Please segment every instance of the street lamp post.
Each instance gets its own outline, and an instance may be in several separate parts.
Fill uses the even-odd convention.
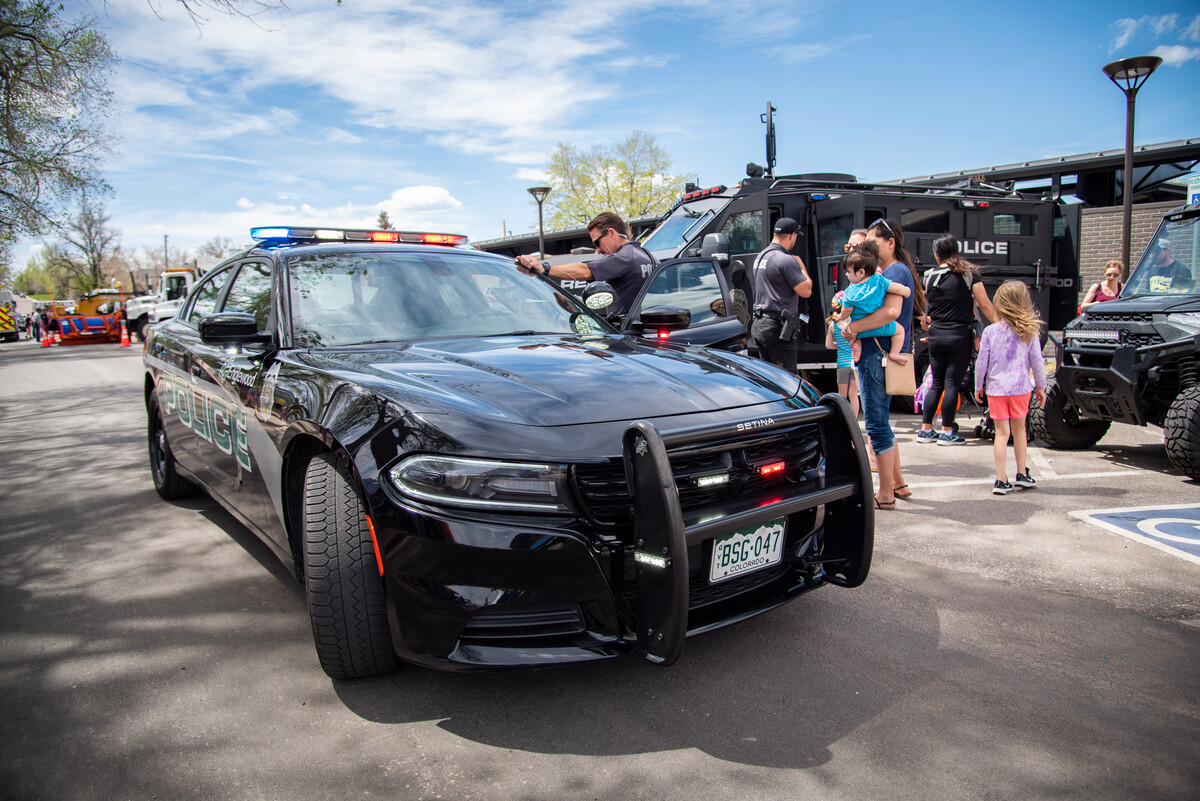
[[[545,199],[551,191],[551,187],[545,186],[531,187],[527,190],[534,198],[538,204],[539,222],[539,255],[544,258],[545,254],[542,206]]]
[[[1162,58],[1155,56],[1141,56],[1122,59],[1105,65],[1102,70],[1124,93],[1127,100],[1126,139],[1123,175],[1123,261],[1126,271],[1130,269],[1132,197],[1134,185],[1133,172],[1133,159],[1135,100],[1138,91],[1148,78],[1162,63]]]

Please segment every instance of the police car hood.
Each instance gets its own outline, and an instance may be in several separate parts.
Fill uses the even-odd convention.
[[[359,385],[395,402],[401,407],[420,413],[468,414],[522,425],[550,426],[660,417],[747,407],[787,399],[798,392],[799,380],[787,373],[762,362],[706,350],[667,345],[629,337],[582,338],[546,335],[444,340],[310,352],[299,358],[313,367]]]

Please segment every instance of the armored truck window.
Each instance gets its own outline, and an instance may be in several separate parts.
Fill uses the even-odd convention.
[[[728,240],[731,253],[748,253],[760,251],[764,246],[762,239],[762,211],[750,211],[742,213],[731,215],[722,229]]]
[[[1038,216],[1033,214],[997,213],[993,217],[993,234],[1000,236],[1036,236],[1038,232]]]
[[[852,213],[818,221],[819,257],[826,257],[842,256],[844,252],[844,244],[849,240],[850,234],[854,227],[854,216]]]
[[[901,226],[904,233],[920,233],[943,234],[950,231],[950,214],[949,210],[929,209],[904,209],[901,213]]]

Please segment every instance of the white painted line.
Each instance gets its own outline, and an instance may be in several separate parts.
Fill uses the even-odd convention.
[[[1037,477],[1039,480],[1043,478],[1054,478],[1058,476],[1048,459],[1040,448],[1033,448],[1031,447],[1027,449],[1027,456],[1028,460],[1038,467]]]
[[[1064,481],[1068,480],[1127,476],[1142,472],[1135,470],[1108,470],[1108,471],[1079,474],[1057,475],[1049,476],[1035,473],[1034,477],[1039,483],[1043,481]],[[959,486],[976,485],[991,485],[996,481],[994,477],[983,479],[969,479],[945,481],[910,482],[909,487],[914,488]]]
[[[1145,507],[1124,507],[1104,509],[1072,511],[1070,515],[1087,523],[1152,547],[1200,566],[1200,557],[1172,547],[1162,542],[1131,531],[1103,520],[1096,519],[1093,515],[1110,514],[1118,514],[1137,511],[1145,511],[1187,509],[1197,509],[1196,503]]]

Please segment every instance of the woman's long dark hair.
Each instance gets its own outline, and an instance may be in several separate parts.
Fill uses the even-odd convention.
[[[936,240],[933,245],[933,252],[938,263],[943,264],[956,274],[965,274],[975,270],[976,266],[961,256],[959,245],[955,237],[949,234]]]
[[[914,299],[914,315],[923,314],[926,307],[926,300],[924,288],[919,278],[913,259],[904,247],[902,230],[898,222],[892,219],[888,218],[879,221],[868,229],[881,239],[891,239],[895,241],[894,257],[908,268],[915,286]]]

